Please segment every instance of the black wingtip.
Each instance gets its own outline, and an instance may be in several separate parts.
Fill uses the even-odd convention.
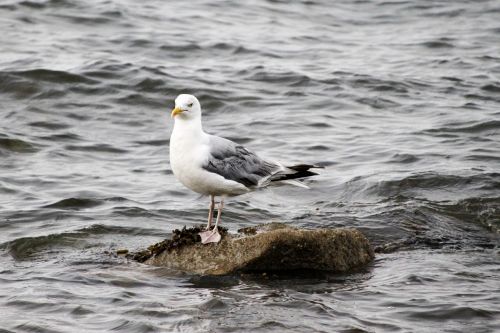
[[[319,168],[324,168],[323,166],[304,164],[297,164],[299,165],[287,166],[287,168],[295,171],[295,173],[289,174],[283,174],[279,177],[272,180],[275,181],[279,181],[295,179],[308,177],[318,175],[318,173],[311,171],[310,170],[310,169]]]
[[[326,168],[324,166],[315,164],[316,165],[306,164],[297,164],[299,165],[287,166],[287,168],[300,172],[301,171],[306,171],[310,169],[319,168],[324,169],[322,168]]]

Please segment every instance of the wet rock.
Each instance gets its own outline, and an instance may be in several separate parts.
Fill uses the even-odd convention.
[[[201,244],[198,234],[201,228],[195,228],[175,230],[172,238],[151,246],[146,250],[134,255],[134,259],[150,265],[161,266],[196,274],[209,275],[223,275],[241,272],[278,272],[300,270],[310,270],[340,272],[347,272],[365,265],[372,261],[374,257],[373,251],[366,237],[359,231],[355,229],[324,229],[308,230],[292,228],[282,224],[273,223],[253,228],[246,228],[239,231],[236,235],[223,232],[221,242],[217,244]]]

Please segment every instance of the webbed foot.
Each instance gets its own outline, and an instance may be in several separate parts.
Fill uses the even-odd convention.
[[[201,243],[204,244],[213,243],[217,243],[221,240],[221,236],[218,231],[218,228],[215,227],[213,230],[207,230],[199,233],[199,234],[201,238]]]

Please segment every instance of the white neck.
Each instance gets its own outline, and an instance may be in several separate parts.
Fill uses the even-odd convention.
[[[174,127],[173,130],[172,135],[184,136],[188,136],[192,138],[199,137],[205,135],[203,130],[201,121],[201,117],[196,118],[192,119],[184,119],[178,116],[175,119]]]

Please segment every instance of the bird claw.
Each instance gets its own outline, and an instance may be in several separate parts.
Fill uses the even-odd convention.
[[[221,236],[218,231],[219,230],[215,228],[212,230],[207,230],[199,233],[199,234],[201,238],[201,243],[204,244],[213,243],[217,243],[221,240]]]

